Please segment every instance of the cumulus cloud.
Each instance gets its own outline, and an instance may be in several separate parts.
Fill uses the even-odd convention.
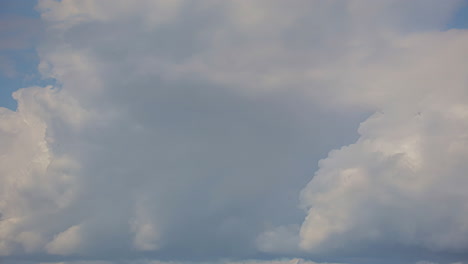
[[[102,258],[116,258],[132,256],[136,252],[158,252],[164,258],[191,258],[210,259],[233,256],[255,256],[255,239],[265,227],[300,221],[302,214],[297,208],[297,190],[307,182],[309,172],[315,168],[309,160],[323,156],[328,149],[345,143],[354,137],[353,130],[362,113],[322,113],[298,92],[269,94],[261,97],[246,94],[244,89],[231,88],[227,84],[213,81],[211,75],[183,74],[179,67],[194,54],[204,57],[203,53],[212,50],[211,39],[201,38],[204,30],[218,31],[222,26],[211,28],[219,13],[231,11],[227,7],[205,3],[195,8],[184,19],[177,14],[188,11],[183,8],[173,14],[174,18],[149,26],[147,21],[135,20],[135,10],[127,9],[124,3],[115,5],[116,10],[102,9],[91,1],[40,1],[39,5],[48,30],[39,50],[41,61],[39,68],[43,75],[57,79],[56,88],[26,88],[16,94],[19,105],[17,113],[5,109],[4,126],[20,126],[4,132],[5,143],[19,142],[2,148],[5,158],[2,205],[2,255],[45,254],[75,257],[94,256]],[[200,42],[200,50],[184,42],[185,34]],[[149,8],[150,2],[133,7],[138,11]],[[320,139],[319,134],[328,133],[330,140]],[[17,190],[17,184],[26,184],[24,191]],[[338,119],[350,120],[342,123],[334,123]],[[319,129],[313,122],[306,120],[321,122]],[[23,242],[29,236],[33,242]]]
[[[2,137],[1,172],[2,178],[1,207],[0,211],[2,217],[0,222],[2,238],[0,249],[0,255],[14,254],[20,245],[28,253],[40,251],[45,240],[42,233],[48,229],[47,218],[52,217],[55,212],[68,206],[74,195],[72,172],[80,166],[66,153],[54,153],[51,147],[54,143],[54,137],[48,128],[51,124],[69,126],[78,129],[80,120],[80,109],[74,109],[74,102],[66,99],[51,88],[32,87],[25,90],[20,90],[14,93],[14,97],[18,102],[18,110],[15,112],[1,107],[2,126],[1,124]],[[72,112],[73,116],[65,116],[67,112]],[[54,223],[53,219],[49,223]]]
[[[466,222],[468,214],[466,202],[468,198],[462,188],[468,184],[465,173],[468,154],[465,150],[467,142],[467,83],[464,71],[459,69],[465,68],[467,33],[458,31],[413,38],[406,47],[413,58],[393,56],[394,62],[402,67],[397,70],[386,64],[385,70],[379,71],[378,63],[374,69],[377,81],[373,82],[376,88],[369,86],[358,97],[385,91],[388,101],[374,96],[366,101],[376,100],[381,110],[362,123],[359,129],[360,137],[356,143],[331,152],[327,158],[320,161],[318,171],[301,195],[301,203],[308,211],[308,215],[301,229],[301,247],[309,250],[332,248],[340,244],[347,245],[352,241],[378,242],[421,247],[441,251],[465,251],[468,247]],[[434,39],[431,49],[421,50],[419,42]],[[436,42],[443,35],[444,44]],[[446,63],[429,63],[433,60]]]
[[[352,253],[363,259],[371,257],[371,250],[396,249],[404,259],[408,249],[422,249],[443,254],[462,254],[468,247],[465,166],[468,122],[466,66],[468,34],[463,30],[442,31],[443,26],[460,3],[456,1],[258,1],[100,1],[42,0],[37,3],[47,29],[38,51],[40,58],[39,69],[44,77],[56,79],[55,87],[30,87],[14,93],[19,105],[17,112],[0,108],[0,214],[0,254],[12,260],[16,258],[70,261],[96,259],[111,263],[138,262],[141,258],[193,262],[232,258],[234,263],[313,264],[305,260],[267,261],[242,261],[238,259],[302,256],[330,256],[330,262]]]
[[[392,240],[399,244],[419,246],[437,250],[464,251],[467,246],[465,225],[467,213],[464,201],[468,198],[460,186],[467,184],[464,173],[466,168],[463,161],[467,156],[464,150],[466,145],[466,118],[449,113],[445,116],[427,110],[412,116],[409,112],[376,114],[360,126],[361,138],[354,144],[330,153],[328,158],[320,162],[320,169],[302,193],[302,202],[310,211],[301,229],[301,245],[308,249],[327,247],[327,241],[335,240],[332,245],[359,240],[388,242]],[[397,118],[398,124],[392,123]]]

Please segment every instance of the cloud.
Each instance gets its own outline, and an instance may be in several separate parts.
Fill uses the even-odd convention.
[[[56,125],[70,125],[77,129],[79,120],[66,120],[61,118],[74,118],[80,114],[79,109],[73,109],[73,102],[65,99],[50,87],[46,88],[32,87],[25,90],[20,90],[14,93],[14,97],[18,102],[18,111],[14,112],[5,108],[1,108],[2,125],[1,130],[2,135],[1,140],[2,149],[1,162],[2,185],[1,206],[1,233],[3,238],[0,247],[0,255],[8,255],[14,253],[17,245],[21,245],[25,251],[30,253],[41,250],[41,246],[44,242],[44,238],[40,230],[46,231],[55,220],[45,221],[58,210],[68,206],[74,194],[74,190],[70,187],[74,182],[72,172],[79,166],[65,153],[59,154],[54,152],[51,148],[55,139],[48,128],[52,121]],[[66,112],[73,112],[73,116],[66,116]],[[29,225],[32,229],[24,228]]]
[[[187,30],[187,21],[178,21],[153,27],[139,27],[145,21],[128,21],[124,18],[136,14],[123,14],[96,21],[95,16],[76,15],[87,19],[75,21],[75,10],[87,10],[84,2],[46,2],[39,3],[40,8],[45,8],[48,34],[39,48],[41,63],[39,67],[45,77],[53,77],[58,81],[55,88],[30,88],[21,90],[16,96],[20,106],[17,112],[4,110],[11,119],[5,119],[3,125],[16,124],[21,127],[10,132],[12,139],[5,138],[5,142],[17,142],[23,146],[9,145],[1,149],[7,157],[2,186],[14,194],[5,193],[4,199],[10,199],[0,210],[6,219],[2,224],[4,249],[1,254],[10,256],[37,254],[64,255],[63,259],[89,256],[105,259],[134,258],[134,256],[158,254],[162,259],[216,259],[222,257],[256,256],[255,240],[266,227],[300,221],[302,213],[297,207],[297,192],[307,181],[309,172],[317,167],[309,160],[321,158],[329,149],[348,142],[355,136],[355,123],[361,119],[362,113],[322,113],[297,91],[291,94],[275,93],[259,97],[249,95],[204,76],[187,75],[174,78],[179,72],[170,61],[190,57],[193,47],[173,38],[192,32],[193,38],[211,24],[201,18],[208,14],[215,19],[220,9],[208,10],[203,5],[193,12],[191,20],[200,22]],[[40,238],[31,253],[26,253],[26,244],[17,238],[23,232],[29,232]],[[27,186],[23,192],[15,191],[20,183]],[[56,26],[69,19],[74,22],[66,26]],[[318,135],[327,133],[329,139],[323,140]],[[21,167],[39,168],[22,172]],[[337,118],[349,121],[336,123]],[[10,154],[22,150],[15,156]]]
[[[434,262],[423,261],[419,261],[415,264],[438,264]],[[463,264],[463,262],[452,262],[454,263],[450,263],[453,264]]]
[[[37,3],[47,29],[38,48],[41,74],[57,81],[55,87],[31,87],[14,93],[20,108],[15,112],[1,108],[0,137],[0,214],[0,254],[9,259],[73,262],[96,259],[111,263],[149,259],[172,262],[215,262],[221,259],[233,259],[233,263],[285,263],[289,261],[248,261],[243,259],[317,256],[332,261],[358,255],[359,259],[375,259],[373,250],[396,249],[402,259],[414,261],[407,249],[420,249],[443,254],[457,254],[466,249],[465,170],[466,150],[466,30],[439,31],[458,5],[459,1],[348,1],[255,1],[199,1],[141,1],[131,4],[125,1],[44,1]],[[314,263],[296,259],[290,263]]]
[[[320,168],[312,180],[302,192],[301,199],[303,205],[308,211],[308,215],[301,229],[301,245],[304,249],[317,250],[332,248],[340,244],[349,246],[350,241],[366,241],[370,243],[395,243],[400,245],[420,247],[440,251],[465,251],[468,247],[466,223],[468,212],[463,202],[468,199],[460,187],[467,184],[464,174],[466,167],[462,161],[468,157],[468,153],[464,150],[467,143],[467,98],[465,74],[457,69],[466,67],[464,60],[459,59],[467,54],[462,44],[468,41],[465,31],[457,31],[412,38],[406,47],[408,54],[413,54],[412,58],[399,58],[397,53],[392,59],[401,69],[392,69],[390,62],[385,61],[385,70],[379,71],[379,64],[374,65],[375,87],[365,86],[370,78],[366,78],[363,84],[363,93],[357,94],[357,98],[380,93],[389,100],[373,96],[365,101],[370,102],[375,101],[381,110],[362,123],[359,129],[360,137],[356,143],[331,152],[328,157],[319,163]],[[432,47],[421,50],[420,41],[434,40]],[[430,64],[428,60],[437,60],[440,64]],[[439,37],[444,39],[444,45],[438,42]]]
[[[48,253],[60,255],[67,255],[75,253],[77,248],[79,248],[81,243],[81,235],[80,226],[75,225],[62,232],[55,236],[53,240],[46,245],[46,249]]]
[[[42,262],[38,264],[112,264],[112,262],[104,261],[68,261],[66,262]]]
[[[224,264],[339,264],[337,263],[320,263],[302,259],[296,259],[267,260],[256,260],[234,261],[230,261],[208,262],[205,263],[209,264],[213,264],[217,263]],[[143,260],[127,262],[124,263],[129,264],[189,264],[192,262],[167,262],[163,261]],[[110,262],[102,261],[70,261],[72,262],[50,263],[39,263],[42,264],[110,264]]]
[[[300,241],[299,232],[300,226],[296,225],[290,225],[288,226],[282,226],[276,227],[261,234],[257,239],[257,246],[261,251],[265,252],[288,253],[295,252],[297,255],[298,251],[298,245]]]
[[[318,264],[320,263],[308,260],[301,259],[295,258],[294,259],[286,260],[249,260],[238,262],[240,261],[228,262],[230,261],[224,263],[228,264],[241,264],[239,263],[248,264]],[[329,264],[333,264],[333,263],[327,263]],[[324,264],[328,264],[326,263],[321,263]],[[339,263],[335,263],[334,264],[338,264]]]

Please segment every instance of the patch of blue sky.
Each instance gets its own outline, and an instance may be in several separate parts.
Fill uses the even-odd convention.
[[[4,107],[15,110],[17,106],[17,102],[13,99],[12,94],[15,91],[22,88],[39,85],[45,85],[50,82],[46,80],[42,80],[37,70],[37,67],[39,60],[34,49],[28,49],[26,50],[22,50],[8,51],[8,55],[4,55],[0,51],[0,63],[3,59],[5,69],[1,70],[0,75],[0,107]]]
[[[450,21],[447,24],[446,28],[449,29],[468,29],[468,0],[464,0],[461,6],[457,10]]]
[[[33,0],[2,0],[0,3],[0,107],[4,107],[15,110],[17,106],[17,102],[12,97],[12,93],[21,88],[37,85],[45,85],[51,82],[47,80],[42,80],[37,68],[39,61],[35,48],[37,44],[37,40],[42,29],[38,12],[34,9],[37,1]]]

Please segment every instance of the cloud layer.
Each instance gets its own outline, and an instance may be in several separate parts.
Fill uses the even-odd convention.
[[[444,30],[444,26],[461,2],[457,1],[249,1],[68,1],[43,0],[37,4],[47,29],[38,49],[41,74],[58,82],[54,87],[29,87],[15,92],[19,110],[0,109],[0,254],[11,260],[76,261],[94,260],[115,262],[154,259],[173,261],[215,261],[228,258],[236,260],[302,256],[346,263],[381,263],[394,252],[401,263],[414,263],[429,256],[441,255],[434,262],[452,262],[466,259],[468,228],[467,186],[468,102],[468,33],[464,30]]]

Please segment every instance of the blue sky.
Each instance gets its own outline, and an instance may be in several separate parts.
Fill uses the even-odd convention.
[[[29,0],[24,1],[2,1],[0,4],[0,15],[2,28],[0,34],[0,41],[4,43],[0,48],[0,62],[2,66],[0,70],[0,106],[6,107],[12,109],[16,109],[16,101],[11,97],[11,93],[17,89],[35,85],[39,85],[43,84],[37,70],[37,66],[39,62],[36,49],[41,30],[39,13],[34,8],[37,1]]]
[[[464,29],[468,28],[468,1],[464,1],[462,7],[458,9],[449,23],[448,22],[447,28],[451,28]]]

